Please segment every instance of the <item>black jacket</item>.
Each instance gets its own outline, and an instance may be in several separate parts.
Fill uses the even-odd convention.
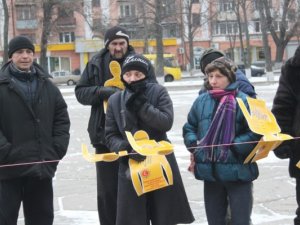
[[[110,97],[108,104],[105,129],[107,142],[109,149],[117,152],[124,149],[128,144],[125,134],[125,130],[129,131],[133,134],[138,130],[144,130],[148,133],[150,138],[158,141],[167,140],[166,132],[170,130],[173,124],[173,105],[168,93],[164,87],[150,82],[148,83],[144,93],[147,98],[147,102],[143,104],[137,112],[130,111],[126,108],[126,104],[132,93],[126,89],[122,92],[116,93]],[[138,202],[135,195],[132,199],[133,192],[131,182],[128,188],[128,179],[125,177],[128,172],[128,165],[127,156],[121,158],[119,173],[119,178],[118,207],[121,209],[117,217],[117,224],[143,224],[145,219],[143,214],[136,215],[133,223],[131,217],[128,217],[127,210],[129,203],[131,208],[138,209],[147,198],[147,205],[151,212],[148,219],[150,219],[159,225],[181,224],[192,223],[194,220],[187,198],[182,181],[177,163],[173,153],[166,156],[173,173],[174,184],[166,188],[149,193],[139,197]],[[159,208],[162,210],[152,210]],[[155,218],[159,218],[156,222]]]
[[[288,134],[294,137],[300,137],[300,47],[298,47],[296,51],[294,56],[287,61],[283,66],[281,70],[281,74],[277,91],[274,99],[272,111],[275,116],[278,123],[281,129],[281,132]],[[279,146],[274,152],[280,158],[290,158],[290,163],[289,170],[291,177],[300,178],[300,169],[296,167],[296,163],[300,160],[300,139],[290,141],[286,141]]]
[[[69,134],[70,122],[67,110],[67,106],[58,88],[48,79],[49,75],[44,72],[41,67],[34,63],[38,78],[38,86],[34,103],[32,107],[26,101],[21,91],[17,88],[16,83],[10,74],[9,66],[10,62],[3,66],[0,72],[0,165],[11,164],[26,163],[56,160],[61,160],[66,153],[69,142]],[[58,162],[52,163],[44,163],[0,168],[0,180],[14,178],[24,176],[34,176],[44,178],[54,176]]]

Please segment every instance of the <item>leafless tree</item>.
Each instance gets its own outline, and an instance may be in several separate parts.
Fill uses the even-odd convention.
[[[285,49],[288,43],[291,39],[296,34],[300,24],[300,10],[299,1],[295,0],[285,0],[281,1],[280,7],[276,8],[271,6],[269,0],[260,0],[264,15],[266,19],[266,27],[270,33],[275,43],[276,47],[276,57],[275,62],[282,62]]]
[[[3,50],[4,48],[3,55],[3,64],[7,62],[8,60],[8,31],[9,17],[8,8],[6,0],[2,0],[2,4],[4,15],[4,21],[3,38]]]

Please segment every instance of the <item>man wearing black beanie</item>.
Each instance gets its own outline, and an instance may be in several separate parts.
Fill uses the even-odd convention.
[[[112,78],[112,76],[109,65],[112,60],[117,61],[122,66],[124,60],[127,55],[134,53],[134,49],[129,43],[129,36],[127,30],[119,26],[114,26],[106,31],[104,38],[104,48],[98,53],[88,62],[79,82],[76,86],[75,93],[78,101],[82,104],[91,106],[91,112],[88,126],[88,130],[91,142],[95,149],[97,154],[106,153],[110,152],[111,150],[107,148],[105,141],[105,132],[104,128],[105,124],[105,114],[103,106],[103,101],[106,101],[113,94],[119,91],[119,89],[115,87],[108,87],[104,86],[105,81]],[[96,162],[97,184],[97,196],[98,212],[101,225],[115,225],[117,201],[118,171],[118,161],[113,162]]]
[[[65,156],[69,142],[69,136],[70,122],[67,110],[67,106],[58,88],[49,80],[50,75],[41,68],[38,64],[34,62],[34,53],[35,49],[33,44],[27,37],[17,36],[9,42],[8,54],[10,59],[0,70],[0,100],[1,104],[0,111],[0,208],[0,224],[17,224],[18,216],[21,202],[23,206],[24,215],[26,224],[35,225],[52,225],[54,219],[53,196],[52,178],[54,177],[58,162]]]

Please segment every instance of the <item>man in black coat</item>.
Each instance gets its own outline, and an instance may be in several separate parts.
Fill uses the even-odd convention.
[[[69,142],[69,136],[70,122],[67,110],[67,106],[59,90],[49,79],[50,76],[37,64],[33,62],[35,49],[33,44],[28,38],[21,36],[17,36],[9,42],[8,56],[12,59],[2,67],[0,73],[0,225],[16,225],[21,202],[23,206],[25,221],[26,224],[35,225],[52,225],[54,219],[52,179],[55,173],[58,163],[65,156]]]
[[[294,56],[287,60],[287,62],[282,66],[280,79],[278,88],[273,102],[273,106],[272,111],[275,116],[278,123],[281,129],[281,132],[296,137],[300,137],[300,67],[300,45],[296,50]],[[282,159],[290,158],[289,169],[290,176],[296,178],[296,195],[298,207],[296,211],[296,217],[294,220],[294,225],[300,225],[300,169],[296,165],[300,159],[300,139],[295,139],[297,140],[286,141],[273,151],[276,156]]]
[[[105,115],[103,105],[103,101],[108,99],[113,94],[120,89],[113,87],[104,87],[104,82],[113,77],[109,69],[109,63],[113,60],[118,61],[121,65],[127,55],[134,52],[133,47],[129,45],[129,36],[127,32],[123,27],[115,26],[108,30],[105,34],[104,41],[105,47],[88,62],[79,82],[76,86],[75,91],[77,99],[81,104],[91,106],[91,113],[88,126],[88,130],[91,142],[95,148],[97,154],[106,153],[110,152],[105,143],[104,129],[105,125]],[[97,192],[98,212],[101,225],[115,225],[116,212],[118,169],[118,161],[114,162],[100,162],[96,163],[97,181]]]

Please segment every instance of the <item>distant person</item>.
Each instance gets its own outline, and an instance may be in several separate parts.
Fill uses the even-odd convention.
[[[285,64],[281,67],[281,75],[279,80],[279,84],[273,103],[272,111],[281,129],[282,133],[288,134],[294,137],[300,137],[300,45],[296,50],[294,56],[287,60]],[[296,179],[296,197],[297,203],[296,216],[294,220],[294,225],[300,225],[300,169],[296,165],[300,159],[300,142],[299,138],[294,140],[286,141],[274,150],[275,155],[279,158],[284,159],[289,158],[289,172],[290,176]]]
[[[256,94],[253,86],[249,81],[245,75],[238,67],[235,73],[238,86],[239,90],[243,92],[253,98],[256,98]],[[217,50],[212,48],[207,48],[203,53],[200,60],[200,66],[201,70],[205,75],[205,70],[206,66],[214,60],[218,58],[223,57],[225,56],[223,52]],[[202,91],[206,89],[207,81],[206,79]]]
[[[38,64],[34,62],[34,55],[35,49],[33,43],[27,38],[23,36],[17,36],[10,40],[8,47],[8,55],[11,60],[1,67],[0,76],[0,165],[12,165],[8,167],[0,167],[0,225],[17,225],[19,210],[22,202],[25,224],[32,225],[52,225],[54,218],[53,193],[52,178],[54,177],[58,163],[65,155],[68,147],[70,135],[69,136],[70,122],[67,110],[67,106],[58,88],[49,80],[50,75],[41,68]]]
[[[236,144],[234,143],[253,142],[260,140],[260,136],[253,133],[249,128],[246,120],[236,101],[236,97],[241,98],[245,105],[248,105],[246,99],[247,95],[238,90],[235,73],[236,68],[232,61],[224,57],[220,57],[213,61],[206,66],[205,71],[208,82],[208,90],[197,97],[188,115],[188,119],[183,128],[183,134],[184,142],[186,146],[192,154],[190,170],[194,173],[196,179],[204,181],[204,200],[207,219],[209,225],[225,225],[228,205],[230,206],[232,225],[249,225],[251,220],[252,202],[252,181],[258,178],[258,168],[256,163],[246,164],[242,163],[254,148],[256,144]]]
[[[141,55],[135,54],[127,57],[123,63],[122,72],[122,80],[125,86],[125,90],[115,94],[109,99],[105,127],[107,144],[112,151],[118,152],[122,150],[127,150],[130,155],[122,157],[120,160],[117,216],[116,225],[149,225],[151,220],[151,225],[171,225],[192,223],[194,220],[188,201],[174,153],[170,154],[166,156],[172,170],[174,182],[172,185],[138,196],[134,189],[131,178],[129,174],[129,159],[141,162],[145,160],[145,156],[137,154],[131,147],[125,135],[125,130],[134,133],[139,130],[143,130],[147,132],[150,138],[157,141],[168,140],[167,133],[171,128],[173,124],[173,105],[167,90],[162,86],[156,83],[151,82],[151,65],[150,61]]]
[[[79,82],[77,84],[75,88],[75,92],[77,99],[81,104],[91,106],[91,112],[88,127],[88,131],[92,145],[95,147],[97,154],[105,153],[109,153],[110,150],[105,143],[105,115],[103,105],[103,101],[107,100],[113,93],[120,91],[117,87],[105,87],[104,82],[112,78],[112,75],[109,68],[110,61],[116,60],[122,67],[123,62],[127,55],[134,53],[134,49],[129,43],[129,37],[128,33],[123,27],[116,26],[107,30],[104,37],[104,43],[105,47],[88,62]],[[96,162],[97,182],[97,196],[98,212],[101,225],[115,225],[117,200],[118,161],[113,162]],[[152,67],[152,78],[155,79],[153,69]]]

